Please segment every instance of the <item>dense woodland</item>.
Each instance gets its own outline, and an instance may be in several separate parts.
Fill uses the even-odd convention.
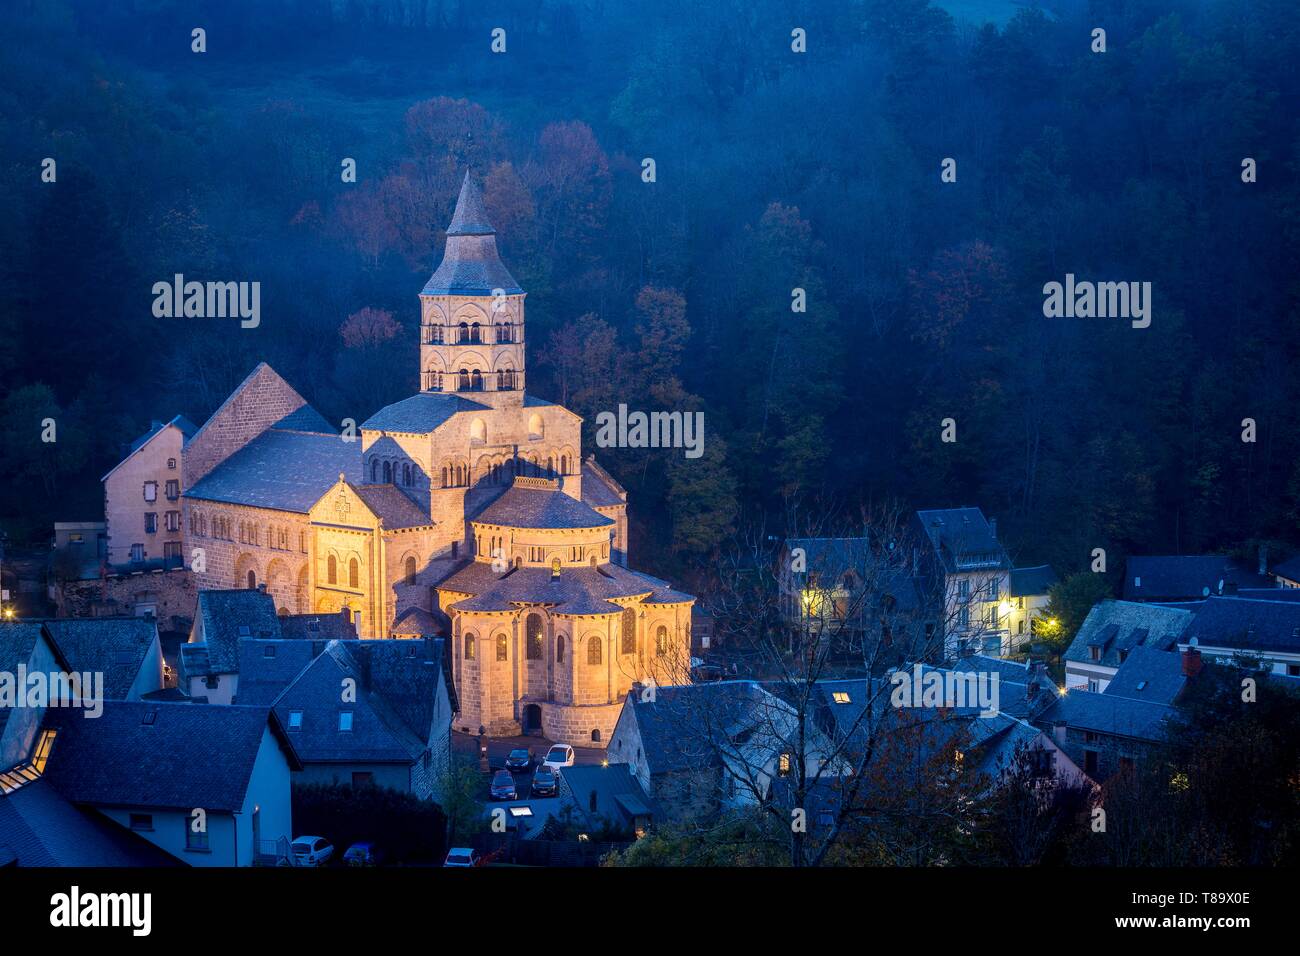
[[[219,0],[18,0],[0,35],[0,525],[16,545],[47,540],[51,522],[100,516],[100,477],[151,421],[183,413],[200,423],[259,361],[266,360],[332,421],[364,417],[417,389],[417,293],[438,260],[458,185],[467,166],[481,178],[505,262],[527,291],[528,389],[593,418],[600,409],[703,409],[707,454],[689,461],[679,451],[605,450],[600,457],[633,494],[633,559],[648,570],[695,579],[732,530],[797,498],[814,507],[980,505],[1020,561],[1051,561],[1062,574],[1083,567],[1095,546],[1117,556],[1300,542],[1300,287],[1299,23],[1291,0],[1057,0],[981,27],[922,0],[655,0],[512,0]],[[1043,317],[1043,284],[1066,276],[1153,283],[1153,323]],[[173,277],[262,283],[262,323],[152,317],[152,284]],[[40,442],[42,418],[57,418],[58,442]],[[57,158],[57,183],[41,183],[42,158]],[[190,52],[193,27],[207,29],[207,53]],[[490,52],[492,28],[507,30],[507,53]],[[340,182],[343,158],[357,159],[357,183]],[[957,183],[940,182],[943,158],[957,159]],[[1242,158],[1258,161],[1258,182],[1242,183]],[[792,28],[807,30],[807,53],[791,52]],[[958,441],[942,444],[940,421],[955,418]],[[1089,52],[1096,26],[1107,29],[1106,53]],[[791,312],[792,288],[807,290],[807,312]],[[1257,422],[1257,442],[1242,442],[1242,419]],[[642,182],[643,158],[655,159],[657,182]]]

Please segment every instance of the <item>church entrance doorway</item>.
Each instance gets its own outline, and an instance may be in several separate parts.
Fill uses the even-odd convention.
[[[542,727],[542,718],[540,705],[534,704],[529,704],[525,706],[523,714],[523,729],[525,734],[540,734]]]

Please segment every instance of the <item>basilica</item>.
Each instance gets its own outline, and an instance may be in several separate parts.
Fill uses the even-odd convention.
[[[631,686],[687,682],[693,597],[628,566],[627,493],[593,458],[583,456],[579,415],[526,392],[525,294],[502,262],[478,187],[467,173],[447,234],[443,260],[420,293],[420,392],[380,410],[354,429],[333,427],[269,366],[261,364],[201,427],[185,438],[179,457],[184,552],[199,589],[265,588],[282,614],[346,612],[365,639],[446,634],[460,707],[455,729],[498,736],[538,730],[558,742],[603,747]]]

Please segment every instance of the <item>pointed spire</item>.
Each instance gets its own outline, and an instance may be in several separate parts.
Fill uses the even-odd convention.
[[[488,219],[481,192],[472,177],[471,172],[467,169],[452,219],[447,231],[447,236],[474,235],[494,235],[495,231]]]

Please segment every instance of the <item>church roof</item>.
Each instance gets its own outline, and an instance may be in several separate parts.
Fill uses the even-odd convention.
[[[584,503],[594,508],[619,506],[626,504],[626,492],[616,480],[598,464],[593,456],[589,456],[582,464],[582,499]]]
[[[360,442],[344,440],[336,435],[310,433],[270,428],[219,465],[185,493],[187,498],[224,502],[305,514],[338,480],[340,474],[358,485],[362,477]]]
[[[422,291],[422,295],[464,294],[490,295],[499,290],[506,294],[519,294],[523,291],[500,260],[496,246],[495,231],[488,220],[479,188],[467,171],[447,235],[443,260]]]
[[[416,434],[426,434],[434,431],[457,413],[471,411],[486,411],[489,407],[453,394],[430,392],[421,392],[379,410],[361,425],[362,430],[401,432]]]
[[[376,516],[382,520],[386,529],[399,529],[428,526],[434,523],[430,515],[413,502],[410,498],[395,485],[390,484],[355,485],[354,490]]]
[[[593,567],[565,567],[557,577],[547,567],[518,567],[499,573],[488,562],[472,562],[445,579],[437,587],[442,590],[473,595],[450,606],[457,611],[511,611],[524,604],[548,604],[559,614],[618,614],[624,609],[611,600],[640,597],[647,603],[685,603],[695,599],[691,596],[675,591],[664,581],[611,563]]]
[[[338,432],[322,415],[309,405],[303,405],[270,427],[283,430],[329,434],[334,434]]]
[[[558,489],[554,482],[546,482],[544,487],[537,487],[517,479],[515,483],[472,520],[477,523],[516,528],[541,529],[579,529],[604,527],[613,524],[613,520]]]

